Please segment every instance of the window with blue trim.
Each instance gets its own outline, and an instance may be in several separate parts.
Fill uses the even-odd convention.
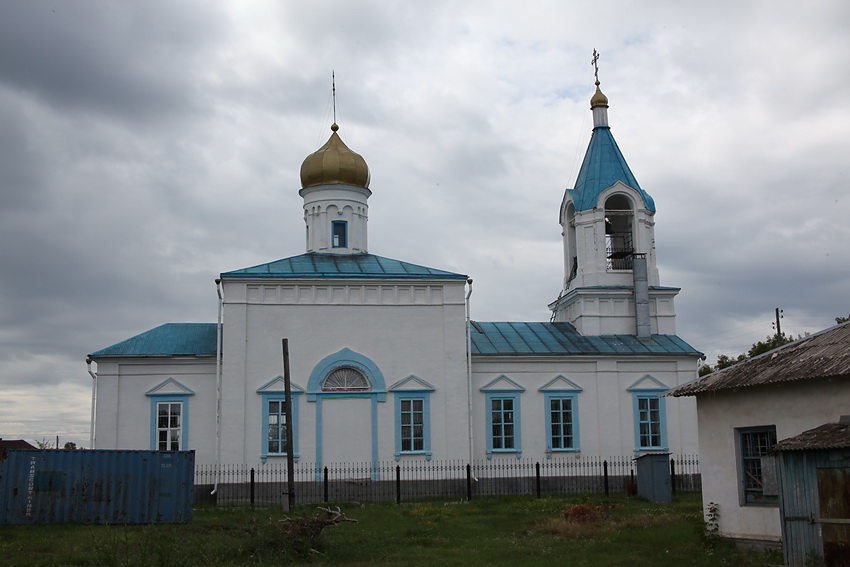
[[[144,393],[150,400],[150,449],[164,451],[188,450],[189,400],[194,392],[170,376],[169,378]]]
[[[634,392],[635,429],[636,445],[638,450],[665,450],[667,445],[665,399],[656,393],[650,393]]]
[[[400,440],[402,453],[419,452],[424,451],[424,399],[402,398],[400,401],[399,414]]]
[[[266,454],[285,454],[287,446],[287,413],[285,400],[270,399],[266,401],[267,419],[267,439]]]
[[[505,375],[501,375],[479,389],[486,394],[486,424],[487,458],[491,459],[494,453],[515,453],[517,458],[521,458],[522,449],[520,396],[525,389]]]
[[[333,248],[347,248],[347,221],[332,221],[332,244]]]
[[[265,390],[261,388],[257,392],[262,395],[262,424],[261,457],[262,463],[270,456],[283,456],[287,455],[286,437],[287,433],[287,417],[285,396],[284,392],[277,390]],[[298,419],[298,400],[302,392],[297,389],[293,388],[292,395],[292,410],[293,456],[295,460],[299,460]]]

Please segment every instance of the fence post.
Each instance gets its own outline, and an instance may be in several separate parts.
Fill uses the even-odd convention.
[[[540,463],[538,462],[535,463],[536,475],[536,494],[537,498],[541,498],[541,484]]]
[[[608,460],[603,460],[603,479],[604,493],[607,498],[609,495],[609,483],[608,464]]]
[[[253,509],[255,502],[255,469],[252,467],[250,470],[250,504]]]
[[[401,499],[401,482],[400,467],[398,464],[396,467],[396,503],[400,505]]]
[[[671,457],[670,462],[670,468],[671,490],[674,495],[676,492],[676,476],[675,463],[674,458]]]
[[[328,468],[326,465],[323,470],[323,491],[324,501],[326,504],[329,500],[329,477]]]
[[[468,463],[466,466],[466,475],[467,493],[467,497],[468,501],[472,501],[472,491],[471,468],[471,464]]]

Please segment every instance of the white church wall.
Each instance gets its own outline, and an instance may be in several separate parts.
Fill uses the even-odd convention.
[[[524,389],[520,395],[521,456],[537,459],[576,453],[595,456],[636,456],[634,395],[642,386],[654,391],[659,387],[651,382],[646,386],[637,385],[634,392],[629,389],[648,375],[669,388],[693,380],[696,374],[696,361],[682,357],[647,357],[638,362],[602,357],[473,357],[473,423],[477,458],[485,458],[487,454],[488,411],[486,393],[480,390],[503,375]],[[577,451],[563,450],[550,451],[547,444],[547,384],[561,376],[575,385],[579,436]],[[665,412],[666,436],[665,449],[676,454],[697,454],[696,405],[690,400],[661,398]],[[562,382],[549,387],[569,394],[571,386]]]
[[[394,459],[396,419],[393,394],[386,389],[412,375],[435,387],[430,396],[430,436],[433,458],[460,458],[466,456],[466,443],[457,437],[457,427],[466,428],[465,414],[456,411],[466,400],[464,296],[463,283],[439,284],[432,282],[388,284],[302,284],[273,286],[239,282],[226,282],[224,320],[224,417],[223,462],[254,462],[259,456],[261,433],[261,401],[256,389],[282,373],[281,338],[288,338],[292,381],[307,391],[311,375],[321,361],[345,349],[366,358],[381,371],[385,392],[374,405],[376,427],[372,427],[372,403],[353,394],[341,399],[311,399],[306,393],[300,396],[298,430],[300,459],[308,461],[335,462],[353,450],[370,460],[375,449],[379,461]],[[340,443],[335,434],[359,439],[361,447],[333,450]],[[343,435],[339,427],[349,423]]]
[[[215,376],[215,359],[203,360],[194,359],[178,360],[172,358],[161,361],[149,359],[142,362],[131,360],[100,361],[97,368],[97,392],[95,449],[152,449],[151,436],[155,423],[152,414],[152,405],[159,399],[185,399],[182,426],[186,432],[184,448],[196,450],[196,460],[214,460],[215,402],[216,391]],[[163,384],[160,397],[148,393]]]

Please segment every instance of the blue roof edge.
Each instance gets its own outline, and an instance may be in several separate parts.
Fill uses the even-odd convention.
[[[203,358],[216,356],[217,350],[217,323],[165,323],[107,347],[90,353],[88,357],[93,359],[106,358],[133,358],[137,357],[152,358],[157,358],[181,356],[192,356]]]
[[[341,254],[310,252],[304,254],[285,258],[241,269],[221,273],[220,278],[225,279],[231,278],[260,279],[313,279],[317,278],[338,279],[402,279],[425,280],[468,280],[468,275],[438,269],[367,253],[359,254]],[[355,271],[343,269],[357,266]]]

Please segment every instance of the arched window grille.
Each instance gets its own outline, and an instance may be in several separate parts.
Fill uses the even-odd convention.
[[[352,367],[341,367],[332,371],[325,379],[322,385],[322,390],[330,392],[339,391],[366,391],[371,390],[371,385],[365,375],[358,370]]]

